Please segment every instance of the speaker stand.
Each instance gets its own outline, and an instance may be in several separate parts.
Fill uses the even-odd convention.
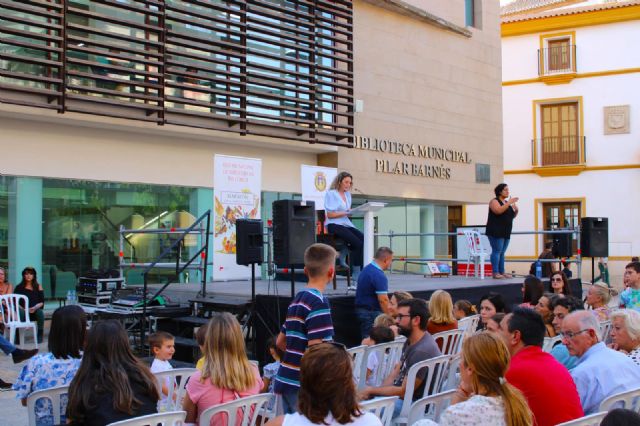
[[[595,262],[594,257],[591,257],[591,266],[592,278],[591,283],[592,285],[596,283],[594,281],[595,279]]]
[[[291,270],[290,280],[291,288],[291,298],[293,299],[295,296],[295,268],[292,266],[290,270]]]
[[[251,263],[251,287],[252,291],[251,294],[251,303],[247,322],[250,328],[250,335],[252,343],[252,357],[255,359],[257,356],[256,350],[257,352],[256,328],[255,324],[256,318],[260,320],[265,328],[269,330],[269,326],[266,323],[263,317],[257,312],[256,305],[256,286],[255,269],[256,263]]]

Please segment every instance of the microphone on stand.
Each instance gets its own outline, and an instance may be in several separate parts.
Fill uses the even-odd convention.
[[[359,194],[360,195],[367,195],[365,194],[360,190],[358,188],[352,187],[352,191],[353,191]],[[367,200],[366,198],[364,203],[365,205],[368,201],[368,198]]]

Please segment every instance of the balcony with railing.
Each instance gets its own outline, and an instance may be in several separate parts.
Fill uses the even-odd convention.
[[[537,54],[538,62],[538,75],[546,84],[557,84],[569,82],[574,78],[577,72],[576,59],[576,45],[562,43],[557,45],[551,45],[547,48],[539,49]]]
[[[586,161],[586,137],[582,136],[564,136],[560,137],[548,137],[531,140],[531,151],[532,165],[535,172],[542,176],[550,176],[557,175],[558,171],[570,175],[577,174],[584,170]]]
[[[69,111],[170,124],[292,139],[309,142],[351,146],[353,139],[353,25],[351,0],[296,0],[128,0],[0,0],[0,102],[54,109],[61,113]]]

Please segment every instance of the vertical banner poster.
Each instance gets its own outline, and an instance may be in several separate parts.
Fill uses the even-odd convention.
[[[317,166],[301,165],[302,200],[307,201],[315,201],[315,210],[324,210],[324,197],[330,186],[337,174],[337,169]]]
[[[241,279],[250,278],[251,272],[250,267],[236,264],[236,219],[260,219],[261,183],[261,160],[220,155],[215,155],[214,160],[214,227],[213,268],[215,280]]]

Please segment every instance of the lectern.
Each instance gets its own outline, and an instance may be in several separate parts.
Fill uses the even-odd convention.
[[[373,260],[374,252],[374,221],[375,213],[385,207],[387,203],[381,202],[368,202],[350,210],[350,216],[363,216],[364,220],[364,230],[363,265],[366,265]]]

